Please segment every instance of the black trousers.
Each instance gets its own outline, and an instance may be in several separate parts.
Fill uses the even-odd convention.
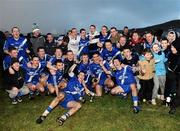
[[[172,100],[171,104],[171,108],[176,108],[174,107],[180,106],[180,73],[179,73],[168,71],[168,77],[167,75],[168,79],[168,84],[167,86],[168,90],[167,88],[168,93],[167,91],[168,96],[170,96]]]
[[[149,100],[147,101],[152,100],[152,92],[154,85],[153,79],[148,79],[150,80],[140,80],[140,83],[141,87],[138,94],[139,96],[140,101],[142,101],[144,99]]]

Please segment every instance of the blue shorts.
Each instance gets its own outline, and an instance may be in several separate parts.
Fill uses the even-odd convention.
[[[131,89],[130,85],[121,85],[121,87],[124,91],[124,93],[128,93],[132,90]]]
[[[68,105],[67,107],[68,102],[73,101],[75,101],[72,95],[67,93],[66,92],[65,97],[63,101],[59,103],[59,106],[64,107],[62,108],[68,109]]]

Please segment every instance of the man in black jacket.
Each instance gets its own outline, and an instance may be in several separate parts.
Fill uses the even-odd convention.
[[[29,89],[27,87],[23,86],[24,84],[24,74],[22,68],[20,66],[19,62],[17,58],[12,58],[11,66],[5,70],[5,73],[6,81],[8,85],[6,89],[6,90],[9,94],[9,96],[12,100],[12,104],[17,104],[18,102],[22,102],[21,96],[29,93]]]
[[[170,109],[169,113],[172,114],[174,114],[176,110],[175,108],[178,106],[180,106],[180,38],[177,38],[176,40],[171,43],[171,53],[169,57],[168,75],[169,85],[168,89],[169,88],[170,88],[169,93],[169,97],[167,97],[167,101],[169,102],[170,100]]]

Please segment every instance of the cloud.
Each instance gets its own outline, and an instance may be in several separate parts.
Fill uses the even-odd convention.
[[[178,0],[125,0],[123,1],[113,0],[54,0],[48,1],[50,0],[31,0],[27,1],[19,0],[1,0],[0,9],[0,29],[5,30],[10,30],[11,26],[17,25],[21,27],[22,32],[30,32],[32,25],[34,22],[38,23],[41,29],[45,33],[49,32],[58,33],[64,33],[69,29],[76,26],[79,30],[82,27],[88,29],[90,24],[95,24],[99,28],[103,25],[111,26],[115,26],[120,29],[125,25],[129,26],[130,28],[139,27],[143,27],[164,22],[175,19],[180,19],[180,6]]]

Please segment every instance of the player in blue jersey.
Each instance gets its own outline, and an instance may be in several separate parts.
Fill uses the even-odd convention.
[[[89,77],[91,77],[90,74],[90,69],[89,65],[90,67],[90,63],[89,59],[88,54],[83,54],[81,57],[81,62],[79,63],[77,68],[78,72],[84,72],[86,76],[85,82],[86,84],[89,83],[91,78]]]
[[[55,49],[55,53],[54,54],[50,59],[48,63],[51,63],[49,64],[54,65],[57,59],[58,60],[62,60],[63,61],[64,60],[63,56],[63,52],[62,52],[61,48],[57,47]]]
[[[64,92],[64,95],[61,91],[59,94],[51,103],[48,107],[44,112],[36,121],[38,124],[42,123],[50,112],[59,104],[62,107],[66,109],[69,109],[68,112],[65,113],[61,116],[57,118],[57,123],[58,121],[59,125],[63,125],[63,124],[67,119],[68,118],[77,112],[81,107],[81,105],[79,101],[81,101],[85,91],[88,95],[88,91],[84,82],[84,80],[85,76],[83,72],[80,72],[77,77],[72,77],[70,81],[68,82],[67,87],[63,88],[60,90]]]
[[[23,68],[26,72],[25,77],[25,81],[27,85],[30,90],[30,93],[29,98],[32,99],[34,98],[34,93],[37,92],[44,92],[44,86],[39,82],[40,76],[42,69],[44,69],[43,65],[40,64],[39,59],[37,56],[34,56],[32,59],[32,61],[30,63],[26,64],[23,65]]]
[[[15,47],[11,47],[8,49],[9,55],[6,56],[3,61],[3,66],[4,70],[5,70],[10,67],[12,58],[17,58],[18,56],[18,52],[16,48]]]
[[[13,27],[12,30],[12,37],[7,38],[7,39],[4,45],[3,49],[6,54],[9,54],[8,50],[10,47],[14,47],[17,48],[18,52],[18,57],[23,57],[24,59],[28,59],[28,53],[30,53],[29,49],[28,51],[27,39],[25,37],[21,37],[20,34],[20,29],[17,27]]]
[[[103,46],[104,48],[105,41],[110,39],[111,36],[110,35],[108,32],[108,30],[107,26],[103,25],[105,26],[102,26],[101,31],[99,37],[99,43],[98,41],[97,45],[101,51],[100,51],[101,53]]]
[[[22,57],[18,57],[18,52],[16,48],[14,47],[10,47],[8,51],[9,53],[9,55],[6,55],[3,61],[3,68],[4,70],[10,67],[12,58],[17,58],[19,61],[21,67],[23,64],[29,62],[27,61]]]
[[[64,65],[62,61],[61,60],[57,60],[55,63],[55,68],[58,70],[52,70],[51,68],[50,73],[49,77],[48,75],[47,86],[48,88],[50,93],[53,94],[51,93],[56,93],[57,96],[58,94],[58,88],[60,87],[59,85],[62,80],[63,80],[63,75],[64,73],[63,68],[64,70]]]
[[[88,54],[89,52],[89,47],[88,49],[89,43],[89,39],[90,38],[86,37],[86,30],[82,28],[81,30],[80,28],[80,35],[79,48],[77,55],[78,59],[80,59],[81,55],[85,53]]]
[[[111,40],[106,40],[105,43],[105,47],[102,51],[101,53],[101,57],[109,63],[111,64],[114,57],[115,59],[115,57],[118,58],[120,60],[122,60],[121,52],[120,51],[119,52],[117,48],[112,46]]]
[[[107,74],[110,74],[110,68],[109,64],[100,57],[99,53],[94,53],[93,56],[93,61],[90,65],[90,71],[93,78],[92,82],[92,86],[96,89],[95,90],[97,96],[102,96],[102,90],[103,86],[106,91],[106,88],[104,87],[108,87],[110,88],[114,86],[114,84],[112,80],[111,81],[111,76]]]
[[[115,87],[111,90],[111,94],[116,95],[125,95],[131,92],[132,94],[133,106],[133,110],[136,114],[137,113],[141,110],[140,109],[138,106],[138,98],[137,94],[136,81],[132,70],[130,66],[127,65],[123,66],[120,61],[119,59],[115,58],[113,61],[113,63],[116,69],[113,73],[112,71],[112,76],[114,76],[116,80],[116,87]]]
[[[43,47],[38,47],[37,49],[37,53],[39,60],[40,63],[42,68],[41,67],[40,76],[40,80],[39,80],[42,85],[45,86],[46,86],[46,84],[48,77],[49,73],[48,68],[53,68],[51,64],[48,64],[49,59],[50,61],[51,56],[45,53],[45,48]]]

